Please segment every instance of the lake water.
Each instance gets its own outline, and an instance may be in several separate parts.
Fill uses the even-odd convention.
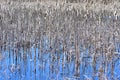
[[[29,49],[24,49],[22,48],[16,49],[9,46],[5,51],[3,48],[1,49],[0,66],[0,80],[99,80],[99,71],[100,65],[101,63],[103,68],[104,66],[105,70],[104,73],[101,74],[104,74],[104,80],[120,80],[120,58],[119,60],[120,52],[120,44],[117,44],[116,47],[116,52],[119,53],[112,57],[112,61],[108,62],[107,65],[103,63],[104,58],[102,55],[97,58],[96,62],[93,67],[93,58],[90,58],[92,57],[87,55],[85,56],[83,55],[89,53],[89,52],[86,48],[86,51],[80,54],[81,62],[79,66],[78,65],[79,69],[78,74],[76,74],[75,65],[75,60],[73,55],[70,62],[66,60],[67,56],[63,54],[63,52],[62,51],[58,52],[46,52],[40,53],[40,49],[39,48],[35,48],[33,47]],[[113,64],[114,64],[114,68],[112,69],[111,66]],[[107,71],[106,69],[107,66]],[[113,74],[112,71],[112,70],[113,70]]]

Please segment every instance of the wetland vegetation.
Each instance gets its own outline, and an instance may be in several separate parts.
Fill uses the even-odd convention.
[[[120,23],[119,6],[119,2],[112,5],[113,9],[112,10],[110,4],[101,4],[97,7],[94,3],[89,5],[88,3],[73,3],[59,2],[51,1],[51,3],[47,2],[28,2],[10,1],[6,2],[0,3],[0,80],[120,80]]]

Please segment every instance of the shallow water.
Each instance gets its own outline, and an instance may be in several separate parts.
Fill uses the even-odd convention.
[[[61,3],[39,2],[22,2],[19,0],[20,2],[13,1],[2,3],[0,5],[0,80],[120,80],[120,43],[119,45],[120,39],[120,18],[119,11],[116,11],[119,7],[116,3],[112,11],[112,6],[108,9],[109,5],[107,6],[102,5],[101,7],[94,5],[90,6],[91,4],[87,6],[83,2],[83,5],[68,3]],[[116,49],[114,49],[115,47],[116,45]]]
[[[9,47],[5,50],[1,49],[0,67],[0,80],[98,80],[100,79],[99,74],[100,74],[99,71],[100,66],[102,63],[102,67],[106,68],[107,66],[107,70],[103,73],[106,80],[120,80],[120,60],[119,58],[120,54],[117,54],[117,56],[113,56],[112,61],[107,63],[107,65],[103,63],[104,57],[100,56],[97,59],[95,64],[93,66],[93,59],[91,56],[87,55],[89,52],[90,51],[86,49],[86,51],[82,53],[81,52],[80,59],[81,57],[81,62],[79,66],[79,70],[78,74],[76,74],[75,65],[75,60],[73,55],[71,61],[67,61],[67,56],[63,54],[63,52],[62,51],[58,52],[48,52],[40,53],[40,49],[39,48],[35,48],[33,47],[29,49],[25,49],[21,48],[17,49]],[[120,53],[120,44],[116,45],[116,52]],[[114,69],[111,68],[111,65],[114,64]],[[113,74],[111,73],[112,71],[113,69]],[[114,77],[111,77],[112,76]]]

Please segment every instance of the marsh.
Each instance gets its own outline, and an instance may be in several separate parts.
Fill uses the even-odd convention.
[[[55,1],[51,1],[51,3],[48,1],[44,2],[44,1],[29,1],[24,0],[14,1],[7,1],[0,2],[0,80],[120,80],[120,66],[119,61],[120,63],[120,19],[119,6],[120,2],[114,1],[114,3],[112,6],[112,0],[107,2],[107,0],[100,2],[93,2],[89,3],[89,0],[85,0],[88,2],[79,2],[75,1],[75,2],[65,0],[65,2]]]

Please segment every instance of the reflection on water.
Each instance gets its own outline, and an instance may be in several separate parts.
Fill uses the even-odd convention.
[[[87,3],[80,5],[77,3],[73,4],[73,3],[58,2],[60,1],[50,3],[46,1],[40,2],[33,0],[36,2],[20,2],[25,0],[12,1],[12,2],[8,0],[4,3],[0,3],[0,80],[120,80],[120,64],[119,66],[120,58],[119,60],[120,54],[120,44],[118,44],[120,41],[120,18],[119,11],[115,11],[118,9],[116,3],[116,7],[111,10],[107,9],[107,5],[100,6],[95,5],[91,6]],[[102,9],[103,6],[106,8]],[[96,6],[97,8],[92,7]],[[111,6],[110,9],[114,6]]]
[[[4,50],[5,49],[1,48],[0,59],[0,80],[100,80],[120,80],[120,59],[119,60],[120,52],[120,44],[117,44],[116,51],[117,55],[116,53],[114,57],[113,55],[111,61],[105,62],[104,63],[105,56],[101,55],[98,56],[94,62],[94,60],[91,55],[87,54],[90,53],[87,49],[83,52],[81,52],[80,59],[80,63],[76,65],[75,63],[75,59],[74,55],[69,56],[71,57],[70,60],[66,54],[70,54],[69,53],[65,53],[61,50],[55,51],[50,50],[50,51],[43,52],[38,48],[33,47],[28,49],[26,48],[13,48],[9,46]]]

